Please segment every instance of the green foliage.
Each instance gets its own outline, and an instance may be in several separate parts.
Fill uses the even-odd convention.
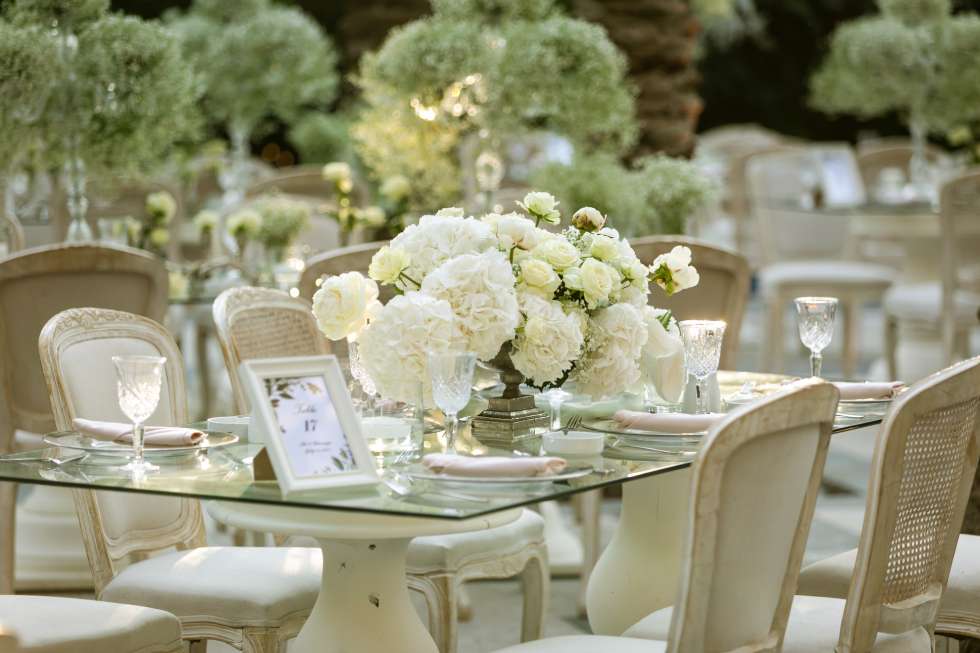
[[[204,93],[204,111],[210,121],[249,134],[265,119],[274,116],[288,123],[293,120],[307,107],[327,105],[336,95],[339,80],[336,71],[337,55],[332,43],[317,24],[298,9],[271,6],[266,0],[249,0],[240,11],[240,3],[217,0],[198,0],[185,15],[170,14],[170,25],[180,37],[185,55],[192,63],[199,76]]]
[[[542,167],[532,175],[531,186],[551,193],[558,198],[561,207],[576,207],[591,206],[607,216],[612,224],[627,231],[627,226],[636,223],[644,209],[643,194],[636,186],[636,174],[622,165],[614,156],[607,154],[577,156],[572,165],[552,163]]]
[[[76,30],[104,16],[109,11],[109,0],[12,0],[6,13],[9,20],[18,25],[30,25],[61,29]]]
[[[706,206],[718,193],[717,185],[691,161],[660,155],[656,155],[639,160],[637,170],[638,186],[645,191],[646,210],[637,214],[637,219],[630,225],[635,234],[651,233],[684,234],[687,219],[696,211]]]
[[[435,14],[453,20],[488,22],[504,22],[512,20],[537,20],[545,18],[553,13],[555,3],[551,0],[432,0],[432,4]]]
[[[897,19],[910,26],[926,22],[934,22],[942,20],[951,13],[951,0],[878,0],[878,4],[883,14]]]
[[[26,148],[34,144],[43,132],[41,121],[51,85],[60,73],[55,44],[40,28],[28,26],[17,27],[0,20],[0,160],[9,162],[17,157]]]
[[[320,111],[310,111],[297,120],[289,129],[288,134],[289,141],[296,147],[303,163],[326,163],[332,161],[351,161],[355,158],[350,133],[352,120],[350,116],[338,113],[330,114]]]

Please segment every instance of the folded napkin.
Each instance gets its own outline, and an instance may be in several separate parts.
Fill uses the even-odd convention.
[[[905,387],[904,383],[897,381],[891,382],[833,382],[840,392],[840,400],[883,399],[888,399],[894,397],[901,389]]]
[[[705,431],[721,420],[725,415],[719,413],[697,414],[675,413],[651,413],[622,410],[614,414],[614,420],[622,427],[676,434],[695,433]]]
[[[155,426],[146,426],[144,430],[144,444],[155,446],[188,446],[197,444],[206,437],[203,432],[192,429],[177,427]],[[132,433],[133,428],[131,424],[90,420],[78,418],[73,420],[73,427],[80,433],[101,440],[109,440],[118,442],[131,443],[133,438]]]
[[[466,456],[447,454],[427,454],[422,461],[424,466],[437,473],[443,473],[454,476],[481,477],[537,477],[557,474],[565,469],[567,463],[563,458],[549,457],[536,457]]]

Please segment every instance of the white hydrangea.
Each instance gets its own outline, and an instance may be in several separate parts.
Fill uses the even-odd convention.
[[[588,351],[578,362],[571,376],[580,391],[596,399],[620,393],[636,385],[640,379],[640,357],[648,337],[647,328],[640,309],[630,304],[614,304],[595,313],[590,321]]]
[[[511,359],[516,369],[538,386],[559,380],[573,365],[580,355],[584,338],[577,315],[566,314],[559,302],[546,299],[533,294],[522,293],[520,299],[521,309],[526,318],[523,328],[514,341]]]
[[[513,338],[520,318],[515,287],[516,283],[512,266],[501,252],[495,250],[478,254],[466,254],[452,258],[425,277],[421,289],[424,294],[448,302],[457,318],[457,325],[464,339],[466,349],[475,352],[479,359],[488,360],[495,356],[502,345]]]
[[[429,352],[440,353],[459,349],[461,345],[452,308],[449,303],[417,292],[410,292],[395,297],[382,308],[360,335],[358,341],[362,364],[381,395],[385,398],[417,405],[420,393],[426,405],[431,405],[431,386],[427,370],[427,357]]]
[[[411,263],[403,273],[420,285],[426,276],[442,264],[456,256],[479,253],[497,249],[497,242],[493,230],[489,225],[472,218],[449,217],[428,215],[421,218],[418,224],[409,226],[389,243],[392,249],[401,249],[407,254]],[[410,283],[399,282],[399,286],[406,290],[418,289]]]
[[[313,297],[313,313],[322,332],[331,340],[339,340],[358,333],[363,330],[371,316],[379,311],[381,306],[378,300],[379,290],[375,281],[367,278],[358,272],[347,272],[342,274],[326,278]]]

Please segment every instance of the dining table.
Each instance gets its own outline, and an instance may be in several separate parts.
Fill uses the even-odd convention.
[[[49,448],[0,456],[0,481],[201,499],[214,517],[229,525],[254,531],[313,536],[323,551],[322,589],[310,616],[290,649],[294,653],[357,651],[361,653],[404,651],[436,653],[436,646],[410,602],[405,576],[407,547],[413,537],[488,529],[517,520],[522,508],[594,490],[622,485],[622,511],[613,536],[589,580],[587,602],[589,621],[594,633],[618,635],[643,616],[673,603],[677,589],[688,508],[690,470],[699,446],[642,448],[623,443],[615,432],[603,432],[606,447],[601,455],[569,461],[569,469],[579,471],[554,480],[541,478],[509,484],[444,482],[413,473],[419,462],[389,462],[379,468],[383,482],[373,486],[284,495],[274,480],[257,480],[254,462],[263,446],[248,442],[155,459],[159,472],[133,477],[94,455],[72,459],[64,449]],[[743,372],[718,372],[722,397],[751,384],[779,384],[789,377]],[[839,412],[833,430],[835,434],[880,424],[884,411]],[[505,451],[476,445],[474,453],[520,456],[540,454],[540,441],[532,439]],[[435,450],[441,445],[436,434],[427,437],[426,446]],[[589,428],[586,419],[577,428]],[[470,434],[463,442],[475,442]]]

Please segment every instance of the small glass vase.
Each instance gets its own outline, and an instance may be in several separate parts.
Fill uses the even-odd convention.
[[[86,178],[84,160],[77,154],[72,154],[65,163],[65,177],[67,196],[67,207],[70,221],[65,241],[71,243],[95,241],[93,232],[86,218],[88,206],[88,200],[86,196]]]
[[[920,202],[929,201],[936,195],[936,191],[926,150],[927,144],[927,129],[923,121],[919,119],[913,119],[910,124],[910,132],[913,150],[909,163],[909,176],[915,199]]]

